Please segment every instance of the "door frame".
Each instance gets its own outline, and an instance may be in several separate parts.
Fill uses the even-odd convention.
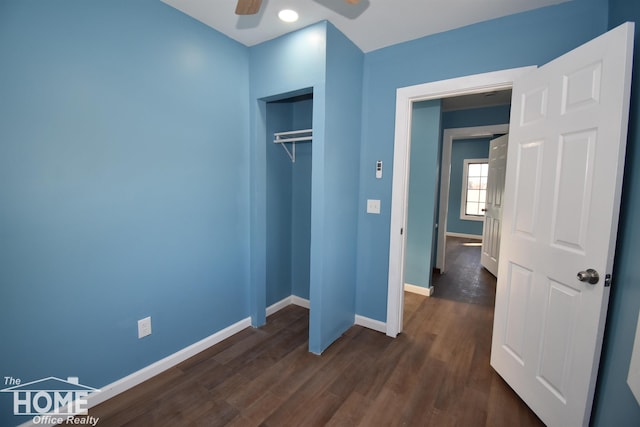
[[[394,146],[390,232],[388,285],[386,336],[395,337],[402,331],[403,321],[403,307],[404,297],[403,292],[404,266],[407,214],[411,123],[412,119],[412,107],[414,102],[499,90],[510,89],[518,77],[536,68],[536,66],[523,67],[467,76],[410,86],[397,89]]]
[[[453,141],[460,139],[476,139],[492,137],[498,134],[508,134],[509,124],[499,124],[497,125],[490,125],[473,127],[455,128],[444,129],[443,134],[441,167],[438,227],[437,233],[438,235],[436,253],[436,263],[435,267],[443,274],[446,270],[446,246],[448,207],[450,189],[451,171],[451,158]]]

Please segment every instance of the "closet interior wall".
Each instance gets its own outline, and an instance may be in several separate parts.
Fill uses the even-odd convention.
[[[312,128],[313,96],[310,94],[267,103],[266,113],[267,143],[266,159],[267,163],[267,237],[266,291],[267,307],[292,295],[309,300],[311,221],[311,173],[312,143],[308,142],[297,143],[295,163],[291,161],[285,150],[278,144],[273,143],[274,133],[279,132]]]

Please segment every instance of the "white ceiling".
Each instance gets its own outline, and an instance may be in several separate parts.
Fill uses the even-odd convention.
[[[365,53],[402,42],[488,20],[542,7],[561,3],[570,0],[361,0],[358,6],[347,5],[344,0],[264,0],[259,14],[250,16],[235,16],[236,0],[161,0],[248,47],[327,19],[360,48]],[[297,10],[301,18],[295,23],[287,24],[278,20],[277,13],[286,7]]]

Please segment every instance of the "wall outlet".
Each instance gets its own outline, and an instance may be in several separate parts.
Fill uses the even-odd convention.
[[[139,339],[144,337],[150,335],[152,331],[151,324],[151,317],[147,317],[142,319],[138,320],[138,337]]]

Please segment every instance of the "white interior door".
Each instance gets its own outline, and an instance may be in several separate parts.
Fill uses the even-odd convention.
[[[490,141],[489,163],[486,194],[483,230],[483,235],[481,255],[481,265],[495,276],[498,276],[498,267],[501,231],[501,225],[507,156],[508,134]]]
[[[612,272],[620,199],[628,116],[634,25],[627,23],[564,55],[514,82],[502,232],[491,359],[491,364],[541,419],[546,425],[563,427],[587,425],[590,417],[609,294],[607,275]],[[589,273],[577,274],[591,268],[600,274],[597,283],[589,284]]]

